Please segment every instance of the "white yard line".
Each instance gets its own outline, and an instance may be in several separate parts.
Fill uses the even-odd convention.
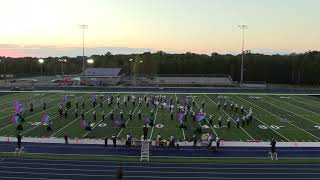
[[[245,129],[240,126],[240,129],[246,134],[253,140],[255,140]],[[220,110],[226,115],[234,122],[236,123],[236,121],[228,114],[221,108]],[[207,95],[205,95],[207,98],[217,106],[217,104]]]
[[[292,98],[290,99],[293,101],[303,103],[304,105],[311,106],[315,108],[319,108],[320,105],[319,103],[319,106],[314,104],[313,103],[309,101],[309,102],[304,101],[305,99],[298,96],[294,96],[297,97],[295,98]],[[298,98],[301,98],[300,101],[297,99],[296,98]],[[307,98],[306,100],[308,101]]]
[[[43,125],[42,123],[40,124],[35,126],[31,128],[26,131],[22,132],[21,135],[23,135],[28,132],[33,131],[31,130],[35,129],[40,126]],[[57,115],[51,118],[52,119],[53,119],[59,116],[60,115]]]
[[[44,112],[49,110],[55,107],[56,106],[54,106],[50,108],[39,112],[39,113],[34,114],[30,116],[25,119],[26,120],[32,117]],[[0,129],[0,131],[7,128],[11,126],[13,126],[13,124],[10,124]],[[57,98],[58,99],[57,97],[56,99],[51,101],[49,102],[56,101]],[[12,116],[11,114],[10,116]]]
[[[318,123],[317,123],[311,120],[300,115],[288,110],[284,108],[279,106],[267,101],[263,100],[260,99],[260,100],[269,104],[276,107],[284,110],[292,114],[294,114],[294,115],[304,119],[313,123],[316,125],[320,124]]]
[[[81,137],[84,138],[98,126],[103,120],[102,118],[101,120],[92,127],[91,131],[88,131]],[[118,108],[117,104],[106,116],[106,119],[108,115],[117,108]],[[120,105],[123,103],[121,102],[119,105]]]
[[[184,128],[179,128],[182,130],[184,140],[185,142],[186,138]],[[176,93],[175,92],[176,101],[178,98]]]
[[[320,138],[309,132],[295,125],[288,121],[287,123],[291,125],[304,132],[319,140],[320,140]],[[264,110],[275,116],[276,117],[278,117],[279,119],[283,119],[277,115],[274,114],[268,110]],[[273,106],[274,106],[274,105],[266,101],[260,100],[262,101]]]
[[[6,103],[1,103],[0,106],[7,105],[11,107],[11,101],[15,100],[19,100],[19,101],[23,100],[24,101],[28,100],[31,94],[27,95],[24,95],[19,96],[18,94],[14,94],[16,96],[12,97],[8,97],[1,100],[6,101]],[[40,95],[34,95],[31,97],[35,98],[33,97],[37,97]],[[8,94],[8,95],[12,95],[13,94]],[[22,96],[22,98],[20,97]],[[9,100],[9,104],[8,102]],[[8,109],[7,107],[6,109]]]
[[[156,121],[158,109],[158,105],[157,104],[155,115],[154,122],[153,126],[154,125],[152,128],[150,135],[150,138],[148,139],[152,140],[153,130],[154,132],[154,126],[156,125]]]
[[[320,102],[314,100],[309,98],[305,98],[303,96],[295,96],[299,98],[300,98],[306,101],[312,102],[314,104],[320,105]],[[314,95],[317,95],[317,94],[314,94]],[[319,95],[319,94],[318,95]]]
[[[81,116],[77,118],[72,121],[68,124],[57,131],[50,135],[50,137],[54,137],[54,135],[58,133],[64,129],[68,127],[76,121],[81,118]],[[96,108],[92,108],[86,112],[84,113],[87,114]],[[107,101],[107,100],[106,98],[103,102]]]
[[[12,107],[12,102],[11,101],[13,101],[14,98],[12,98],[12,100],[6,100],[5,98],[5,101],[9,101],[11,102],[9,103],[4,103],[0,104],[0,106],[4,105],[8,105],[7,108],[1,109],[0,110],[1,111],[6,112],[7,109],[11,109]],[[14,99],[20,101],[25,101],[29,99],[29,95],[28,97],[24,97],[20,99],[18,98]],[[32,98],[36,98],[40,95],[36,96],[32,96]],[[55,94],[53,94],[45,97],[50,97],[51,96]]]
[[[255,116],[254,115],[255,119],[256,119],[261,123],[276,133],[288,141],[290,141],[290,140],[279,132],[272,128],[271,128],[265,123],[261,120]],[[241,96],[236,96],[239,98],[257,107],[263,110],[265,110],[260,107],[256,105],[245,99],[240,97]],[[230,102],[227,98],[226,100]]]
[[[137,103],[137,105],[132,113],[133,116],[135,112],[136,111],[139,105],[139,103]],[[117,136],[118,138],[121,134],[124,128],[121,128],[121,129],[118,134]],[[125,124],[127,127],[127,125],[129,121],[129,118]],[[145,93],[143,98],[147,95]]]
[[[6,116],[0,117],[0,119],[2,119],[15,115],[16,113],[12,114]],[[49,103],[55,101],[60,98],[56,98],[48,102],[46,103]],[[34,108],[37,107],[41,106],[41,104],[39,105],[35,105]],[[51,96],[51,95],[50,94],[50,96]],[[49,97],[49,96],[48,95],[48,97]],[[10,108],[11,108],[11,107],[10,106]]]
[[[190,95],[195,102],[195,103],[200,110],[200,107],[195,99],[194,100],[193,94],[190,94]],[[215,131],[213,127],[209,124],[209,126],[212,130],[215,135],[218,136],[217,132]],[[206,118],[207,123],[209,123],[207,120]]]
[[[304,110],[316,115],[320,115],[320,114],[306,109],[295,105],[287,102],[286,101],[282,101],[270,96],[266,96],[268,97],[278,101],[279,102],[283,103],[281,102],[283,102],[289,105],[290,106],[291,106]]]
[[[33,130],[34,129],[35,129],[40,126],[42,125],[42,123],[38,125],[37,125],[34,127],[20,134],[22,135]],[[57,115],[51,118],[51,120],[52,120],[60,115]],[[75,109],[75,105],[74,108],[73,108],[69,110]],[[83,97],[85,96],[81,96],[79,97]],[[89,99],[88,101],[90,101]],[[86,100],[86,102],[87,102],[87,101]],[[52,108],[53,108],[53,107],[52,106]]]

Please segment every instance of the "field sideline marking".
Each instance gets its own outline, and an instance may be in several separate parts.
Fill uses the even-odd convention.
[[[289,142],[290,142],[290,140],[279,132],[275,130],[272,128],[271,128],[265,123],[255,116],[254,116],[257,120],[266,126],[270,129],[272,130],[285,139]],[[252,103],[249,101],[239,96],[236,96],[239,98],[257,107],[260,109],[265,110],[263,109],[259,106],[255,105],[257,104]]]
[[[184,141],[186,140],[184,128],[179,128],[182,130]],[[176,98],[176,102],[178,99],[177,94],[175,92],[174,94]],[[178,106],[178,108],[179,108],[179,107]]]
[[[255,140],[247,131],[240,126],[240,129],[244,131],[242,132],[244,132],[253,140]],[[234,123],[235,122],[236,124],[236,121],[227,113],[222,109],[220,109],[221,111],[225,113],[228,117],[232,119]],[[217,106],[217,104],[207,95],[205,95],[207,98]]]
[[[199,109],[200,111],[200,106],[199,105],[195,99],[194,98],[193,94],[191,94],[189,95],[193,98],[191,99],[195,100],[195,102],[195,103]],[[212,130],[217,137],[218,135],[216,131],[215,131],[213,127],[209,124],[209,126]],[[206,120],[208,124],[208,120],[206,118]]]
[[[320,140],[320,138],[309,132],[295,125],[290,122],[286,122],[289,124],[297,128],[298,129],[299,129],[304,132],[314,137],[319,140]],[[280,118],[278,119],[282,119],[282,118],[268,110],[265,110],[271,114],[275,115],[273,116]],[[274,105],[273,104],[266,101],[260,100],[260,101],[264,102],[273,106],[276,106]]]
[[[61,128],[57,131],[50,135],[49,137],[53,137],[53,136],[61,131],[72,124],[77,120],[81,118],[81,116],[75,119],[65,126]],[[86,112],[84,113],[87,114],[96,108],[92,108]],[[107,99],[103,101],[103,104],[106,100],[107,101]]]
[[[134,91],[136,92],[128,91],[86,91],[66,90],[60,90],[40,91],[1,91],[0,89],[0,92],[23,93],[29,92],[36,93],[78,93],[97,94],[116,94],[114,93],[123,94],[143,94],[147,92],[145,91]],[[320,96],[319,92],[314,94],[310,93],[291,93],[293,94],[287,93],[241,93],[243,92],[237,93],[220,93],[222,92],[212,93],[208,92],[208,93],[186,92],[177,92],[177,94],[184,94],[184,95],[192,93],[192,94],[201,95],[207,94],[218,95],[224,95],[222,94],[231,95],[273,95],[292,96],[309,96],[311,95]],[[159,94],[159,92],[152,91],[150,92],[147,93],[149,94]],[[174,94],[171,92],[160,92],[162,94]],[[180,88],[178,87],[163,87],[163,90],[167,90],[164,88]],[[185,88],[191,89],[194,87],[187,87]],[[81,86],[78,87],[81,88]],[[204,89],[206,88],[201,88]]]
[[[186,172],[184,171],[171,171],[149,170],[127,170],[124,172],[133,173],[157,173],[162,174],[166,173],[171,174],[182,174],[184,173],[189,174],[193,173],[198,174],[206,173],[207,174],[234,174],[232,175],[239,174],[258,175],[262,174],[275,175],[292,174],[293,175],[298,174],[311,175],[315,175],[320,174],[320,173],[316,172],[299,172],[291,173],[293,172],[288,173],[282,172],[261,172],[257,173],[251,172],[234,172],[236,173],[228,172],[223,172],[201,171],[195,171],[197,172],[191,171]],[[39,167],[38,167],[16,166],[18,167],[4,166],[0,166],[0,167],[4,168],[13,169],[13,168],[31,170],[44,170],[65,171],[71,171],[98,172],[113,172],[116,170],[112,169],[100,169],[96,170],[96,169],[76,168],[78,169],[72,168],[65,169],[61,168]],[[271,170],[278,169],[285,170],[301,170],[301,168],[271,168],[267,170]],[[238,168],[241,170],[262,170],[265,168]],[[237,168],[218,168],[216,169],[225,170],[230,170],[239,169]],[[141,166],[138,168],[147,169],[154,169],[147,166]],[[304,168],[303,170],[316,170],[315,168],[313,169],[308,169]],[[124,166],[127,168],[131,167],[133,168],[136,166]],[[200,169],[203,170],[212,170],[210,169]],[[114,166],[113,167],[117,168],[120,166]],[[160,168],[163,169],[171,169],[169,168]],[[170,168],[174,168],[176,167],[172,167]],[[180,168],[182,167],[177,167]]]
[[[155,115],[154,122],[153,126],[154,125],[152,128],[150,135],[150,138],[148,139],[152,140],[151,137],[152,139],[154,128],[156,121],[158,110],[158,109],[159,108],[157,104]],[[160,96],[161,96],[161,95],[160,94]]]
[[[0,169],[0,173],[9,173],[13,174],[11,173],[24,174],[32,174],[32,175],[34,174],[38,176],[41,175],[51,175],[66,176],[88,176],[97,177],[110,176],[114,177],[114,175],[98,175],[94,174],[96,175],[82,174],[76,174],[74,173],[70,174],[66,174],[52,173],[36,172],[30,172],[14,171],[15,172],[9,171],[1,171]]]
[[[11,176],[9,177],[5,176],[1,176],[2,178],[7,179],[22,179],[37,180],[48,180],[48,178],[34,178],[36,177],[29,178],[23,177]],[[57,179],[53,179],[49,178],[52,180],[73,180],[71,179],[59,179],[61,178]]]
[[[284,110],[292,114],[294,114],[294,115],[309,121],[310,122],[311,122],[316,125],[320,124],[315,122],[314,121],[304,117],[291,111],[279,106],[267,101],[261,100],[262,101],[269,103],[269,104]],[[280,102],[282,102],[281,100]]]
[[[268,97],[276,100],[280,102],[283,102],[289,105],[289,106],[293,106],[297,108],[301,109],[305,111],[307,111],[316,115],[320,115],[320,114],[306,109],[298,106],[285,101],[282,101],[270,96],[266,96]]]

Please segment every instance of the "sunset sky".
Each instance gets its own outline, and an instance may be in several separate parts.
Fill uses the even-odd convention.
[[[163,50],[167,52],[183,53],[188,51],[199,53],[211,54],[212,52],[237,54],[241,52],[242,31],[236,26],[240,24],[246,24],[250,27],[246,32],[246,48],[254,52],[261,52],[266,54],[300,52],[311,50],[320,50],[320,0],[0,0],[0,15],[1,19],[0,34],[0,56],[35,56],[39,57],[56,56],[74,56],[81,55],[82,33],[78,24],[85,24],[89,26],[86,32],[87,55],[96,54],[104,54],[108,51],[115,53],[126,53]]]

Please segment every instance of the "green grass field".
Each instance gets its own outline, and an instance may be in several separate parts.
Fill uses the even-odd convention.
[[[182,105],[186,97],[191,102],[193,98],[196,103],[194,109],[197,114],[204,99],[205,105],[204,111],[209,114],[213,114],[213,126],[210,126],[206,120],[202,126],[203,132],[215,134],[227,141],[268,141],[275,137],[278,141],[293,141],[316,142],[320,140],[320,98],[315,96],[289,95],[264,95],[204,94],[134,94],[134,96],[141,97],[161,96],[168,99],[172,96],[174,108],[177,108],[176,99],[179,99]],[[142,113],[142,119],[146,116],[150,116],[150,110],[155,107],[150,103],[149,108],[147,108],[144,100],[139,108],[137,99],[134,107],[130,101],[124,107],[123,98],[129,94],[120,93],[122,94],[113,93],[114,98],[113,105],[108,107],[106,101],[111,94],[103,93],[103,109],[99,105],[100,97],[97,98],[98,103],[95,109],[97,116],[97,120],[93,121],[92,94],[68,92],[73,108],[69,110],[67,118],[58,116],[58,104],[64,97],[66,93],[48,93],[30,92],[26,93],[11,93],[0,96],[0,136],[16,136],[18,132],[16,129],[16,125],[11,123],[11,117],[16,113],[12,103],[17,99],[21,102],[32,101],[34,105],[34,112],[30,113],[27,108],[25,112],[26,121],[23,124],[23,130],[19,132],[25,137],[62,137],[65,135],[75,138],[101,138],[110,137],[115,133],[120,139],[125,138],[126,134],[130,132],[134,138],[140,139],[142,134],[143,120],[139,121],[137,115],[139,109]],[[168,108],[162,109],[160,105],[154,109],[154,115],[155,127],[149,127],[148,137],[154,140],[159,132],[165,138],[175,135],[179,141],[190,140],[198,124],[191,121],[191,117],[189,115],[186,124],[187,128],[183,129],[179,128],[180,123],[175,119],[176,109],[174,111],[174,120],[170,120],[170,114]],[[231,102],[244,106],[245,110],[252,108],[254,119],[252,123],[242,128],[236,128],[235,118],[240,115],[240,111],[231,110],[230,105]],[[91,123],[92,131],[86,131],[80,125],[80,116],[76,119],[74,115],[75,100],[77,96],[79,100],[79,113],[82,109],[82,98],[85,102],[85,119]],[[113,109],[115,120],[119,119],[120,108],[124,113],[124,118],[127,122],[126,128],[121,128],[113,123],[108,116],[102,122],[101,113],[104,110],[107,115]],[[47,111],[53,124],[53,130],[49,133],[41,122],[41,118]],[[219,129],[217,120],[220,115],[222,117],[223,127]],[[226,127],[228,117],[232,118],[231,129]],[[116,98],[119,94],[122,103],[117,108]],[[47,105],[47,109],[43,111],[40,97]],[[133,119],[128,121],[130,109],[133,113]],[[217,104],[220,100],[221,106],[221,110],[217,110]],[[229,106],[225,110],[223,105],[226,100]],[[98,96],[101,94],[94,94]]]

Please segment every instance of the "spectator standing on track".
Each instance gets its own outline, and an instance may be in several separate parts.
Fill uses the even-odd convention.
[[[116,143],[117,138],[114,133],[111,138],[113,142],[113,146],[116,147],[117,141]]]
[[[218,150],[220,147],[220,143],[221,139],[217,136],[216,137],[216,149]]]
[[[193,147],[195,148],[197,144],[198,139],[196,134],[194,133],[192,137],[193,143]]]
[[[64,134],[65,144],[68,144],[68,137],[69,136],[65,135]]]
[[[109,138],[105,137],[105,147],[109,146],[108,145],[108,139]]]
[[[132,137],[130,133],[127,134],[126,144],[128,148],[131,148],[132,141]]]
[[[21,137],[20,133],[18,133],[17,138],[17,147],[19,151],[21,148],[21,143],[22,135]]]
[[[270,144],[271,146],[271,151],[269,153],[271,157],[271,161],[272,160],[275,158],[277,161],[278,159],[276,151],[276,142],[275,138],[273,138]]]
[[[18,133],[17,138],[17,148],[15,149],[15,153],[17,153],[18,151],[19,155],[19,157],[21,153],[24,148],[22,146],[21,148],[21,143],[22,135],[21,137],[20,133]]]

